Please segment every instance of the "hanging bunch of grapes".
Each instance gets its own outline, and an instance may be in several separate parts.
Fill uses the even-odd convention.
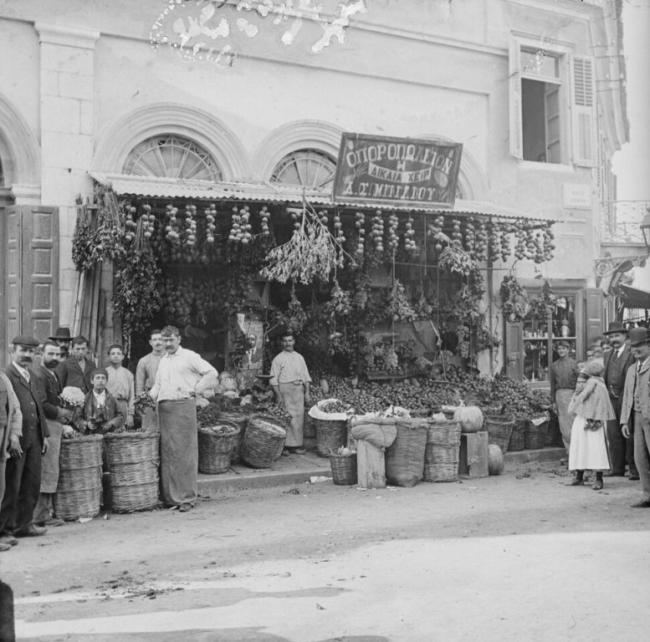
[[[360,212],[355,212],[355,226],[358,232],[358,238],[356,250],[355,254],[358,259],[362,259],[364,255],[365,245],[365,215]]]
[[[388,229],[388,248],[390,252],[395,252],[399,244],[399,237],[397,231],[399,223],[398,217],[394,213],[389,216]]]
[[[405,250],[409,252],[416,252],[417,248],[415,240],[415,231],[413,225],[414,221],[412,216],[409,216],[407,220],[405,225],[404,244]]]
[[[378,253],[382,253],[384,249],[383,243],[384,229],[384,224],[381,211],[377,210],[372,219],[371,236],[375,249]]]
[[[204,210],[206,223],[206,243],[211,245],[214,244],[215,239],[216,221],[216,208],[214,204],[212,204]]]
[[[134,242],[137,226],[135,219],[136,213],[136,208],[132,206],[128,206],[124,209],[126,209],[125,221],[125,240],[129,243]]]
[[[196,245],[196,231],[197,227],[196,214],[196,206],[192,205],[186,205],[184,218],[185,216],[184,226],[185,226],[183,242],[190,250]]]
[[[346,239],[344,234],[343,229],[341,218],[338,210],[333,217],[334,232],[335,241],[341,246],[345,243]]]
[[[263,236],[270,236],[270,212],[267,206],[263,206],[259,212],[261,232]]]

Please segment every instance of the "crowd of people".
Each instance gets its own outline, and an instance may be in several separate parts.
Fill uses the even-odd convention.
[[[570,343],[559,341],[558,358],[550,369],[551,397],[557,414],[563,441],[569,455],[569,470],[576,473],[570,485],[577,486],[583,485],[586,471],[592,471],[595,477],[592,486],[596,490],[603,489],[605,476],[628,476],[631,481],[641,480],[642,498],[633,507],[650,507],[650,331],[644,327],[627,328],[620,323],[612,322],[604,334],[607,339],[591,341],[585,362],[579,364],[569,355]]]
[[[213,395],[218,388],[218,371],[196,352],[181,346],[181,333],[174,325],[150,332],[151,352],[138,361],[134,376],[123,364],[124,348],[116,343],[107,348],[104,367],[98,367],[90,355],[89,342],[84,336],[72,338],[68,329],[62,328],[42,343],[32,336],[16,336],[11,343],[11,363],[0,376],[0,551],[9,551],[22,537],[45,535],[47,527],[64,523],[56,517],[54,500],[59,476],[59,456],[62,440],[82,435],[118,432],[138,426],[143,430],[160,433],[160,488],[163,503],[184,513],[192,509],[197,497],[197,402]],[[618,323],[611,323],[604,342],[591,342],[587,360],[580,365],[570,355],[570,343],[558,341],[558,357],[550,369],[551,394],[569,459],[569,470],[576,472],[571,485],[583,485],[585,471],[594,471],[593,489],[603,489],[603,475],[624,476],[641,481],[643,497],[634,507],[650,507],[650,330],[640,327],[629,329]],[[311,379],[303,357],[294,350],[294,337],[289,333],[282,337],[282,351],[272,361],[270,382],[279,404],[291,415],[284,454],[303,452],[303,429],[304,407],[309,401]],[[136,399],[145,395],[152,401],[136,411]],[[78,403],[71,404],[65,392],[77,390]]]
[[[141,429],[160,432],[160,475],[162,500],[166,505],[186,512],[193,507],[197,497],[197,451],[196,397],[209,395],[217,389],[218,374],[215,368],[193,351],[182,348],[180,332],[175,326],[167,326],[161,330],[153,330],[150,335],[151,352],[138,362],[135,376],[123,365],[124,351],[121,345],[113,344],[106,350],[106,367],[99,367],[90,356],[88,340],[82,336],[72,338],[68,329],[62,328],[42,343],[32,336],[16,336],[11,343],[11,363],[0,376],[0,552],[8,551],[24,537],[45,535],[48,526],[59,526],[64,522],[56,517],[54,500],[59,476],[59,457],[62,440],[77,436],[122,431],[140,423]],[[135,400],[141,394],[149,395],[152,402],[136,417]],[[75,390],[78,403],[71,403],[69,390]]]

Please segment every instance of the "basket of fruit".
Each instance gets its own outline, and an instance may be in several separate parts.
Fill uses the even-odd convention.
[[[350,408],[338,399],[327,399],[319,402],[311,409],[309,413],[313,420],[315,426],[316,436],[316,444],[317,454],[322,457],[329,457],[330,453],[335,451],[339,448],[347,445],[348,437],[347,431],[348,417],[347,413]]]
[[[333,483],[336,485],[352,485],[357,483],[357,455],[355,451],[346,447],[340,447],[334,452],[330,453],[329,457],[332,473]]]

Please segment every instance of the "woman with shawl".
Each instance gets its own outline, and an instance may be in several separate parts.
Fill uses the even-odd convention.
[[[569,470],[576,472],[571,485],[575,486],[582,485],[585,470],[593,470],[596,474],[596,478],[592,486],[593,490],[601,490],[603,486],[603,471],[609,470],[610,466],[605,429],[608,420],[616,419],[606,386],[602,377],[604,367],[602,361],[596,359],[583,364],[580,370],[576,390],[569,404],[569,412],[575,414],[572,426],[569,455]]]

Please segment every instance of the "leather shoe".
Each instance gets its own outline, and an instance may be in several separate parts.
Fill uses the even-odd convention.
[[[635,503],[630,506],[633,508],[650,508],[650,500],[642,500],[640,501]]]
[[[598,491],[603,489],[603,480],[601,479],[596,479],[593,483],[592,485],[592,489]]]
[[[607,471],[609,472],[604,472],[603,475],[607,477],[615,477],[619,476],[624,477],[625,475],[624,471]]]
[[[306,454],[306,450],[303,448],[301,447],[297,447],[293,449],[293,453],[296,454],[303,455],[301,454]]]
[[[18,539],[9,535],[8,535],[0,537],[0,541],[1,543],[6,544],[10,546],[16,546],[18,543]]]
[[[8,544],[1,542],[0,543],[0,552],[5,552],[11,550],[12,546]]]
[[[634,472],[633,473],[629,473],[628,478],[629,480],[634,481],[638,481],[640,478],[638,473]]]
[[[188,512],[192,509],[192,505],[189,503],[181,503],[178,510],[180,511],[178,512]]]
[[[35,525],[35,524],[31,524],[13,533],[17,537],[25,537],[40,536],[45,535],[48,529],[41,527]]]

